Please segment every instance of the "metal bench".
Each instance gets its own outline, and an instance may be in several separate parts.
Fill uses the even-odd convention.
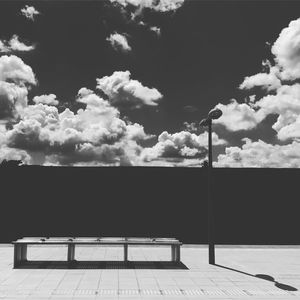
[[[176,262],[180,262],[180,247],[182,244],[180,241],[174,238],[133,238],[111,237],[80,237],[76,238],[72,237],[62,237],[64,238],[56,237],[51,238],[43,237],[27,237],[11,242],[14,246],[14,268],[19,267],[22,263],[27,262],[27,245],[67,245],[68,249],[67,256],[67,262],[75,262],[75,245],[123,245],[124,249],[124,261],[127,262],[128,260],[128,246],[131,245],[154,246],[171,246],[171,261]]]

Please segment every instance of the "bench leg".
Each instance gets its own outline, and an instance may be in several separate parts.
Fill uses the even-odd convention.
[[[127,262],[128,260],[128,244],[124,244],[124,261]]]
[[[14,268],[16,268],[23,262],[27,261],[27,244],[14,244]]]
[[[68,262],[74,262],[75,260],[75,245],[73,244],[68,244],[68,259],[67,257]]]
[[[180,262],[180,245],[176,245],[175,248],[175,260],[176,262]]]
[[[175,262],[180,262],[180,245],[171,245],[171,253],[172,261]]]
[[[21,245],[19,244],[14,244],[14,268],[17,268],[21,261]]]
[[[171,261],[174,262],[175,260],[175,246],[173,245],[171,245]]]
[[[21,248],[21,260],[22,262],[27,261],[27,244],[23,244]]]

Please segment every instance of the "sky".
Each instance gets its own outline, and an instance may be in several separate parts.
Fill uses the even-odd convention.
[[[0,160],[21,159],[24,163],[51,166],[138,166],[201,167],[207,158],[207,132],[198,125],[211,109],[218,108],[224,113],[213,125],[213,158],[215,167],[249,167],[300,168],[300,3],[296,1],[263,0],[258,1],[144,0],[54,1],[0,1]]]

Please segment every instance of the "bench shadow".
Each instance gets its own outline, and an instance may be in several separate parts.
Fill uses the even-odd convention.
[[[122,261],[76,261],[72,262],[60,261],[26,261],[15,268],[20,269],[172,269],[177,269],[188,270],[187,266],[181,262],[161,261],[130,261],[126,262]]]
[[[287,285],[282,283],[277,282],[272,276],[264,274],[258,274],[254,275],[246,272],[235,269],[221,265],[217,264],[214,265],[216,266],[225,269],[243,274],[249,276],[272,282],[274,282],[274,285],[278,288],[287,291],[298,291],[298,289],[292,286]]]

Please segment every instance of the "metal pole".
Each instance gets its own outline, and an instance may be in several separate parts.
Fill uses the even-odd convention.
[[[215,264],[215,255],[214,234],[214,228],[213,211],[212,182],[212,168],[213,170],[212,161],[212,121],[210,118],[208,121],[208,233],[209,255],[209,264]]]

